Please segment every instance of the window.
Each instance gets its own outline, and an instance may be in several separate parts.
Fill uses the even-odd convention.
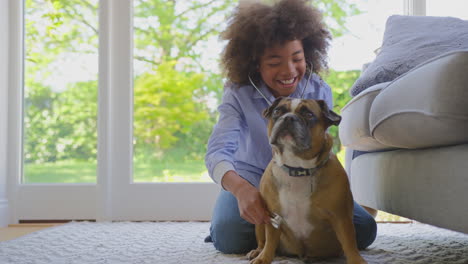
[[[216,39],[225,26],[225,17],[237,3],[230,1],[169,1],[157,4],[151,1],[135,0],[134,5],[134,95],[133,134],[134,146],[133,173],[135,182],[211,182],[204,164],[204,157],[206,150],[206,144],[217,117],[216,107],[220,101],[223,84],[217,62],[222,46]]]
[[[25,44],[24,93],[24,170],[23,183],[96,183],[97,127],[97,84],[98,62],[97,52],[98,40],[98,19],[97,10],[98,0],[68,2],[65,6],[62,1],[49,1],[29,0],[25,2],[24,39]]]
[[[340,71],[357,70],[361,70],[364,64],[371,62],[375,57],[375,53],[382,44],[384,30],[386,21],[389,16],[397,14],[403,15],[403,5],[401,1],[397,1],[375,0],[371,1],[363,0],[354,0],[348,2],[354,3],[361,12],[360,14],[346,18],[346,28],[349,30],[343,35],[333,40],[330,52],[330,68]]]
[[[2,69],[2,76],[8,76],[8,84],[0,87],[2,94],[8,94],[8,106],[0,105],[6,119],[0,115],[0,125],[8,134],[1,146],[6,148],[7,169],[1,168],[0,181],[7,182],[8,200],[0,186],[0,202],[12,208],[11,223],[24,219],[173,220],[208,220],[219,189],[207,176],[203,159],[206,141],[216,118],[216,109],[223,89],[217,61],[222,45],[217,40],[217,33],[223,30],[226,15],[238,2],[209,0],[187,1],[109,0],[0,1],[8,25],[7,40],[0,41],[0,47],[7,49],[9,61]],[[355,3],[364,13],[348,18],[346,25],[350,32],[334,40],[330,55],[330,69],[337,72],[353,71],[348,81],[353,81],[362,65],[373,59],[373,51],[380,46],[386,17],[395,13],[402,14],[402,1],[367,0],[352,0],[339,3]],[[336,104],[347,90],[333,84]],[[147,184],[156,182],[177,182],[177,184]],[[325,5],[331,1],[316,1]],[[432,7],[428,0],[428,13]],[[207,182],[193,184],[196,180]]]
[[[426,15],[431,16],[448,16],[457,17],[468,21],[468,2],[463,0],[450,0],[444,1],[430,0],[426,0]]]

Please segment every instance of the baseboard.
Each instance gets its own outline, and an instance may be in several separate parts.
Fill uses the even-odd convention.
[[[0,227],[7,227],[9,223],[9,211],[8,200],[3,199],[1,200],[0,201]]]

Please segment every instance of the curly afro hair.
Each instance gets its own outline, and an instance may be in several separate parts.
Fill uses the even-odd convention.
[[[322,20],[321,12],[305,0],[281,0],[273,5],[268,5],[257,2],[247,1],[242,1],[229,19],[227,29],[221,33],[220,38],[228,41],[221,55],[221,66],[224,73],[231,82],[247,85],[249,73],[256,82],[261,78],[256,69],[264,50],[277,44],[281,45],[288,41],[301,40],[303,45],[306,62],[312,63],[314,72],[318,73],[327,68],[327,50],[331,39],[331,35]]]

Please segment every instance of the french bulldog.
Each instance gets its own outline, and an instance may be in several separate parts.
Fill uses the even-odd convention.
[[[270,107],[263,112],[264,117],[268,119],[268,133],[269,141],[272,147],[273,156],[262,177],[259,188],[268,210],[272,215],[272,223],[256,225],[255,229],[258,247],[247,254],[251,264],[266,264],[271,263],[277,253],[308,259],[322,258],[339,256],[344,253],[348,264],[360,264],[367,263],[361,256],[358,250],[353,222],[353,198],[346,172],[337,158],[331,151],[333,143],[332,137],[327,133],[328,127],[339,124],[341,117],[328,108],[324,101],[287,98],[278,98]]]

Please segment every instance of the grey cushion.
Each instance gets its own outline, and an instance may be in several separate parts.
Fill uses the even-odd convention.
[[[441,17],[407,16],[394,15],[388,18],[386,25],[382,47],[380,52],[372,63],[366,69],[355,83],[351,89],[351,95],[354,96],[367,88],[379,83],[391,81],[418,65],[434,57],[449,51],[464,49],[468,49],[468,21],[450,17]]]
[[[371,106],[375,98],[390,82],[386,82],[375,85],[364,91],[355,97],[342,108],[341,113],[342,120],[339,125],[339,135],[341,143],[346,147],[356,150],[365,151],[371,151],[387,149],[391,147],[382,144],[372,137],[369,124],[369,115]]]
[[[468,143],[468,50],[447,53],[426,62],[392,82],[377,95],[370,108],[369,120],[371,135],[381,144],[392,147],[414,149]]]

